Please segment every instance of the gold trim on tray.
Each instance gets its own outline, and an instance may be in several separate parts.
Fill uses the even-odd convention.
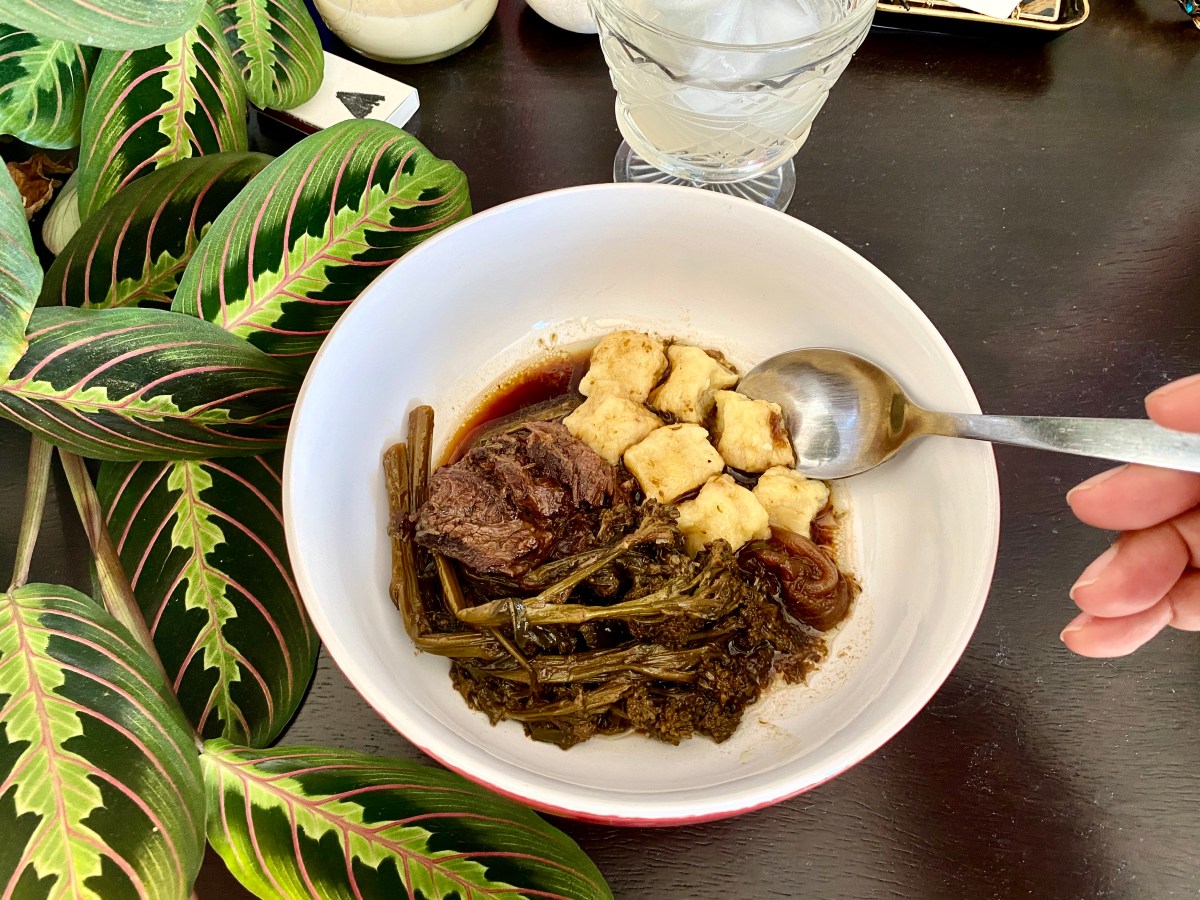
[[[1090,13],[1089,0],[1023,0],[1012,16],[1006,19],[998,19],[969,11],[945,0],[878,0],[877,9],[882,12],[921,16],[1015,27],[1050,32],[1059,32],[1073,28],[1083,23]]]

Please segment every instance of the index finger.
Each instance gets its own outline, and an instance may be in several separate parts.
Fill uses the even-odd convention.
[[[1188,432],[1200,432],[1200,374],[1174,381],[1155,391],[1147,396],[1145,405],[1150,418],[1162,426]]]
[[[1067,495],[1068,504],[1081,521],[1098,528],[1117,531],[1133,531],[1151,527],[1181,514],[1200,503],[1200,475],[1141,465],[1129,464],[1102,473],[1072,489]]]

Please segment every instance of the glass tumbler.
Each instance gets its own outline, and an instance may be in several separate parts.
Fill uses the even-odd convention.
[[[599,31],[603,51],[616,92],[616,119],[624,140],[614,162],[614,181],[685,184],[737,195],[781,210],[790,202],[796,182],[792,158],[805,141],[829,91],[868,32],[876,0],[589,0]]]

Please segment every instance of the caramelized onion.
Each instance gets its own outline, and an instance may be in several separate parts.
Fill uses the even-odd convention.
[[[851,594],[834,561],[823,549],[808,538],[785,529],[772,527],[770,540],[753,541],[740,550],[739,561],[744,567],[757,574],[770,574],[778,581],[781,595],[790,613],[804,623],[820,631],[827,631],[842,621],[849,609]]]

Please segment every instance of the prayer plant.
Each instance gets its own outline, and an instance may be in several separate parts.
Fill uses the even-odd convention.
[[[0,889],[3,897],[187,898],[209,841],[245,887],[262,897],[611,898],[600,873],[572,841],[528,810],[440,769],[327,748],[272,746],[302,701],[320,647],[290,572],[281,519],[281,451],[296,390],[307,365],[339,314],[386,264],[471,211],[464,174],[391,124],[352,120],[303,140],[276,159],[247,150],[247,102],[285,109],[309,98],[321,83],[323,58],[314,24],[299,0],[5,0],[0,27],[0,132],[39,148],[81,148],[76,183],[81,225],[45,274],[33,244],[19,190],[0,165],[0,414],[33,434],[13,583],[0,597]],[[95,600],[67,586],[27,583],[54,454],[63,465],[93,552]]]

